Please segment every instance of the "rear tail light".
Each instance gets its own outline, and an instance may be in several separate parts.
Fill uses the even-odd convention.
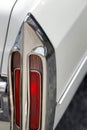
[[[15,125],[19,127],[20,125],[20,53],[18,52],[14,52],[12,56],[12,69],[11,67],[12,71],[11,69],[12,77],[12,83],[13,97],[14,111],[14,120],[13,118]]]
[[[26,19],[23,23],[17,36],[17,37],[16,41],[12,49],[9,59],[9,69],[8,73],[9,77],[10,99],[10,104],[11,110],[10,108],[11,114],[11,130],[20,130],[18,129],[25,130],[52,130],[53,128],[54,123],[54,119],[56,104],[56,67],[55,52],[53,47],[46,35],[35,19],[34,19],[32,15],[29,14],[26,18]],[[21,63],[20,65],[20,61],[21,59]],[[20,56],[21,53],[21,58]]]
[[[41,77],[39,72],[31,71],[30,72],[30,124],[29,122],[30,126],[30,130],[37,130],[39,127],[40,113],[40,85]]]
[[[41,111],[41,98],[42,92],[41,94],[42,82],[42,70],[43,70],[42,66],[42,62],[39,56],[33,54],[29,56],[29,75],[30,79],[28,80],[30,81],[29,86],[30,103],[29,125],[29,129],[32,130],[38,130],[40,127]],[[13,96],[14,112],[14,122],[17,127],[20,127],[20,99],[21,101],[20,91],[21,87],[20,82],[20,76],[21,78],[20,71],[20,53],[18,52],[14,52],[12,55],[12,63],[11,61],[12,67],[11,67],[12,83]]]
[[[29,119],[30,117],[29,121],[31,122],[29,122],[30,130],[38,130],[40,126],[41,112],[41,95],[42,75],[41,76],[42,70],[42,63],[40,57],[35,55],[31,55],[29,58],[30,68],[30,87],[29,85],[30,89],[30,114]]]
[[[20,69],[15,69],[14,76],[14,104],[15,108],[14,106],[15,110],[15,114],[14,112],[15,116],[15,122],[17,126],[20,126]]]

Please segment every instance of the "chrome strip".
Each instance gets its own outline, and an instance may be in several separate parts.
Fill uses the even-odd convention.
[[[6,84],[8,83],[5,82],[0,82],[0,93],[4,93],[6,88]]]
[[[10,119],[9,116],[10,118],[9,114],[9,110],[8,97],[8,88],[7,81],[6,77],[4,81],[4,78],[0,77],[0,121],[5,122],[9,122]]]
[[[21,55],[21,128],[19,129],[24,130],[29,130],[29,119],[30,101],[30,95],[28,90],[29,80],[28,82],[29,77],[28,73],[29,69],[28,56],[32,54],[35,54],[41,58],[43,66],[43,87],[42,106],[42,114],[41,125],[40,130],[53,130],[54,120],[56,104],[56,65],[55,52],[53,47],[51,43],[44,32],[40,26],[31,14],[28,14],[21,28],[11,53],[10,52],[9,65],[9,72],[8,70],[9,76],[10,95],[10,99],[11,103],[13,103],[12,99],[11,80],[11,74],[10,76],[11,70],[11,56],[14,51],[16,49],[20,51]],[[11,110],[11,117],[12,115],[11,122],[11,130],[13,130],[13,115],[12,117],[13,110]],[[20,39],[22,40],[19,40]],[[29,96],[26,96],[27,95]]]
[[[83,67],[87,65],[87,52],[85,56],[84,57],[86,58],[82,58],[79,64],[73,74],[66,86],[66,88],[59,100],[58,99],[57,104],[61,105],[66,97],[67,93],[69,92],[72,85],[75,81],[79,74],[80,73],[82,72],[83,68],[87,68],[87,67]],[[85,70],[85,72],[84,77],[87,72],[87,70]]]

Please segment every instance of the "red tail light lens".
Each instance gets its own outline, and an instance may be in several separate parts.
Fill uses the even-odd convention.
[[[38,130],[40,126],[41,111],[41,81],[42,83],[41,77],[42,65],[41,60],[38,56],[34,55],[31,55],[29,59],[30,63],[30,118],[29,122],[30,120],[29,127],[30,125],[30,130]]]
[[[40,111],[40,84],[41,78],[40,73],[33,71],[31,71],[30,74],[30,130],[37,130],[39,127]]]
[[[20,53],[18,52],[14,52],[12,56],[12,65],[11,69],[12,77],[12,84],[13,96],[14,110],[14,122],[16,126],[20,127]]]
[[[15,89],[14,92],[15,90],[14,97],[15,111],[15,121],[17,126],[20,126],[20,69],[16,69],[14,73],[15,73],[14,89]]]
[[[34,55],[30,55],[29,58],[29,74],[30,80],[29,78],[30,83],[29,85],[30,101],[30,109],[29,114],[30,112],[29,119],[29,129],[32,130],[38,130],[40,128],[41,112],[41,96],[42,92],[41,94],[42,82],[42,72],[43,74],[42,70],[43,70],[42,66],[42,62],[39,56]],[[19,127],[20,127],[20,97],[21,99],[20,92],[21,87],[20,80],[21,77],[20,72],[20,54],[19,52],[15,52],[14,54],[13,52],[12,59],[12,65],[11,69],[12,77],[12,85],[13,95],[14,111],[14,124]]]

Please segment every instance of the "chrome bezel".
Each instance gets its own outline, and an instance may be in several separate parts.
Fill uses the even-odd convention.
[[[11,68],[12,54],[16,52],[20,53],[20,49],[15,46],[14,48],[13,46],[13,50],[11,50],[9,57],[9,64],[8,68],[9,66],[8,71],[9,69],[8,74],[8,78],[9,76],[8,80],[9,92],[9,97],[10,111],[10,120],[11,118],[10,123],[10,129],[13,130],[14,129],[19,130],[19,127],[15,124],[14,123],[14,111],[13,98],[13,94],[12,87],[13,89],[12,85],[12,81]]]
[[[20,29],[21,35],[18,36],[15,43],[11,53],[10,52],[9,61],[9,72],[8,70],[9,76],[10,95],[10,101],[12,102],[11,77],[10,72],[11,74],[10,68],[11,70],[11,56],[14,51],[15,46],[16,47],[16,51],[20,50],[19,51],[21,54],[21,125],[20,129],[23,130],[29,130],[29,119],[30,103],[30,98],[29,100],[30,95],[28,92],[28,87],[25,88],[24,86],[28,86],[28,84],[27,82],[29,78],[27,75],[28,75],[28,68],[27,70],[28,64],[28,60],[27,60],[29,55],[34,54],[40,57],[42,61],[43,69],[43,87],[42,106],[42,114],[41,125],[40,129],[43,130],[53,130],[54,121],[56,104],[56,65],[55,52],[53,47],[51,43],[47,37],[45,33],[38,23],[31,14],[28,14],[22,25],[22,26]],[[39,47],[43,48],[43,52],[40,52],[36,51],[37,47],[38,49]],[[11,118],[11,130],[13,130],[13,119]],[[11,116],[12,118],[12,112],[14,111],[11,111]],[[20,45],[19,49],[18,47],[17,49],[18,45]],[[25,110],[27,112],[27,116],[25,112]],[[19,36],[22,37],[18,39]],[[28,96],[25,95],[27,94]],[[25,107],[26,104],[26,109]],[[12,107],[11,109],[13,109]],[[19,40],[20,39],[22,40]]]

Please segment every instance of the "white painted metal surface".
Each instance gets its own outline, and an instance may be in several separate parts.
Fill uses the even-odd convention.
[[[74,74],[70,82],[68,83],[67,88],[65,92],[62,96],[60,100],[58,102],[57,100],[57,105],[56,109],[55,118],[54,129],[55,129],[57,125],[65,111],[69,104],[72,99],[72,98],[77,90],[80,84],[83,79],[84,75],[87,74],[87,52],[83,57],[81,61],[76,69]]]
[[[44,0],[43,2],[42,0],[34,10],[32,10],[33,14],[42,27],[45,31],[54,47],[56,52],[57,68],[57,86],[58,84],[57,93],[57,100],[58,100],[65,89],[67,82],[68,84],[69,79],[72,75],[76,67],[79,63],[84,54],[87,50],[87,36],[86,38],[87,30],[87,25],[86,27],[87,19],[87,1],[85,0],[51,0],[53,1],[48,0]]]
[[[47,35],[53,45],[55,49],[56,56],[57,72],[57,101],[59,104],[59,101],[63,95],[67,90],[69,84],[75,74],[76,74],[78,66],[86,56],[84,57],[85,53],[86,55],[87,47],[87,1],[85,0],[35,0],[18,0],[18,1],[12,13],[11,20],[9,28],[8,36],[6,44],[4,56],[3,60],[2,75],[7,75],[7,68],[9,52],[13,45],[15,41],[18,32],[21,26],[23,21],[28,13],[31,13],[35,18],[41,26]],[[58,103],[56,110],[55,122],[54,127],[55,127],[62,115],[70,101],[72,97],[77,89],[79,84],[84,76],[87,68],[84,64],[84,67],[80,71],[79,69],[79,74],[74,81],[75,81],[71,86],[70,91],[68,91],[68,95],[64,97],[64,99],[61,104],[60,106]]]
[[[6,63],[7,65],[8,61],[9,52],[14,44],[15,41],[19,30],[27,14],[28,13],[29,13],[31,8],[33,7],[34,3],[36,3],[39,1],[37,0],[32,0],[34,1],[30,0],[18,0],[18,1],[15,7],[14,8],[11,18],[11,20],[9,28],[8,36],[6,44],[4,56],[3,61],[3,65],[1,74],[3,75],[7,75],[7,68]]]
[[[8,23],[11,10],[13,5],[14,5],[15,1],[16,0],[4,0],[0,1],[0,64],[1,66],[1,61],[3,49],[5,41],[6,34]]]

